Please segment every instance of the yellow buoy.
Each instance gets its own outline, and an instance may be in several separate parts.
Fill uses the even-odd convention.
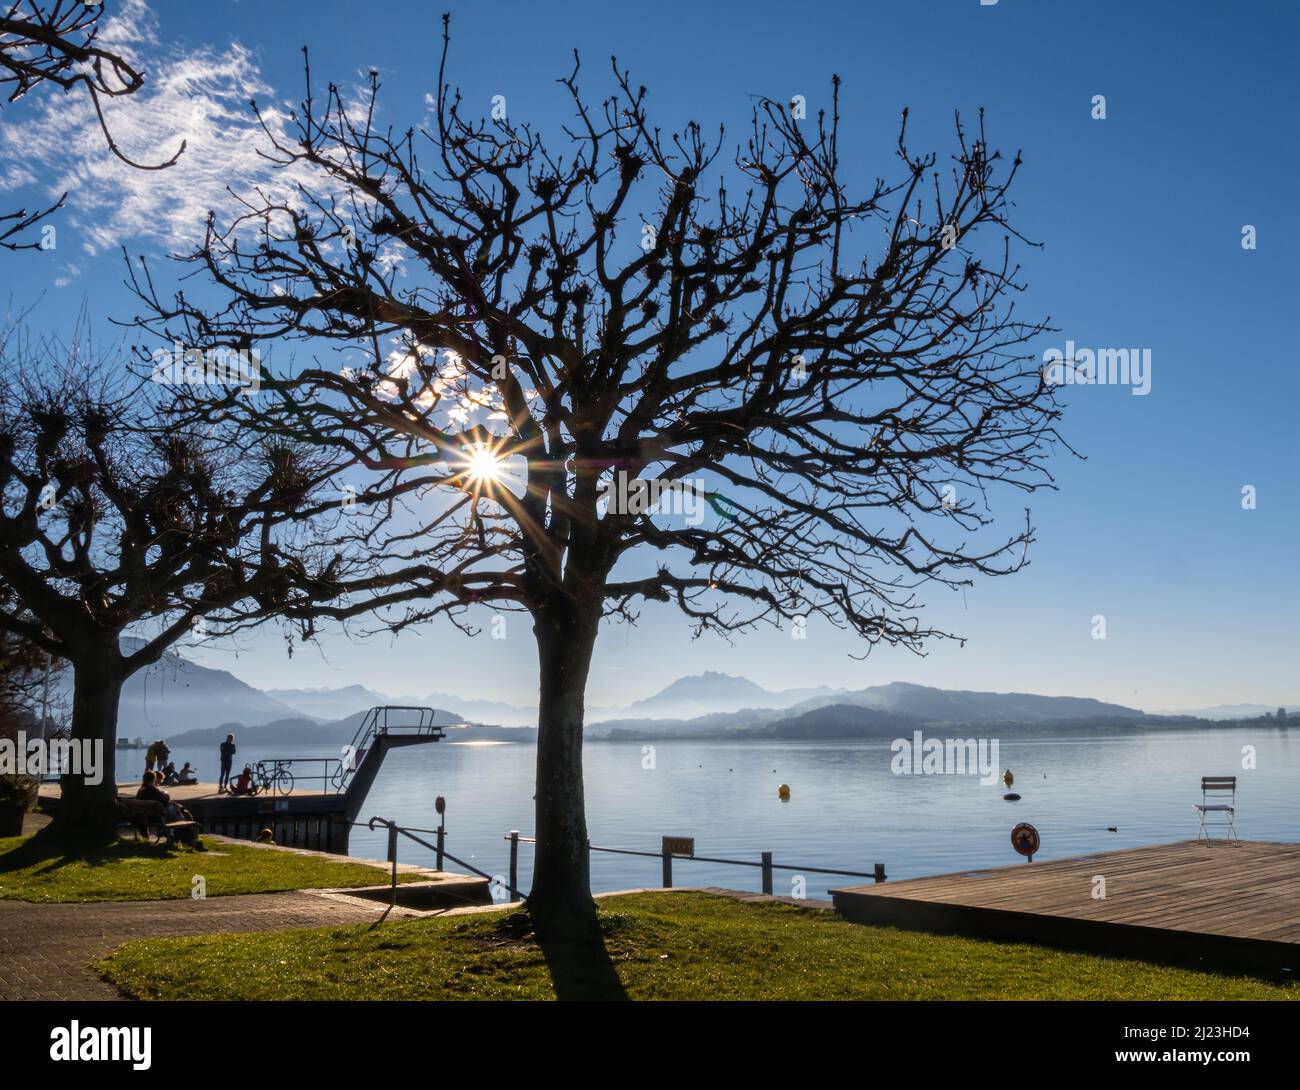
[[[788,785],[783,783],[778,788],[778,794],[780,799],[784,800],[788,800],[790,796],[790,789]]]
[[[1014,777],[1010,769],[1007,769],[1004,774],[1003,779],[1004,784],[1009,788],[1014,782]]]

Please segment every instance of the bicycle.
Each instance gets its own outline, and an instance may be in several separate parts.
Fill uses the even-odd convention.
[[[288,795],[294,790],[294,778],[288,767],[291,762],[276,760],[268,770],[265,762],[258,761],[255,770],[255,775],[261,792]]]

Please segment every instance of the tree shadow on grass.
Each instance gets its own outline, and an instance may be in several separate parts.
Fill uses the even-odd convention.
[[[36,876],[50,874],[69,864],[80,863],[95,866],[111,865],[128,859],[167,860],[176,854],[164,844],[132,841],[119,838],[114,841],[88,842],[79,839],[60,836],[46,828],[29,837],[16,847],[0,855],[0,874],[29,870]]]
[[[558,1000],[587,1001],[628,1001],[629,997],[611,959],[607,945],[607,928],[588,936],[538,937],[527,910],[512,913],[501,920],[494,933],[503,938],[513,939],[533,945],[542,953]]]
[[[625,1001],[629,998],[611,960],[603,938],[586,940],[539,940],[538,944],[546,961],[558,1000]]]

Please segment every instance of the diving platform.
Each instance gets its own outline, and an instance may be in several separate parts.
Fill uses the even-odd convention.
[[[278,845],[346,854],[351,826],[359,818],[367,796],[390,750],[442,741],[446,729],[434,724],[435,710],[416,706],[380,706],[368,710],[350,743],[342,748],[342,757],[267,758],[256,763],[254,781],[260,788],[255,795],[220,794],[215,782],[163,787],[174,801],[186,807],[199,823],[202,832],[255,841],[263,828],[270,828]],[[60,786],[53,782],[40,787],[41,807],[50,813],[58,808]],[[141,784],[138,778],[118,782],[118,794],[133,797]]]

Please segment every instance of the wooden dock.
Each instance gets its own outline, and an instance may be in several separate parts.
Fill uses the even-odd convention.
[[[263,828],[270,828],[278,845],[347,854],[349,833],[347,800],[344,794],[306,790],[296,787],[290,793],[233,796],[219,793],[216,783],[163,787],[173,800],[191,811],[203,832],[255,841]],[[49,814],[57,810],[61,793],[59,784],[42,784],[40,791],[42,809]],[[139,780],[118,783],[119,796],[133,797],[139,786]]]
[[[347,855],[350,830],[359,817],[369,791],[388,752],[394,749],[439,742],[446,736],[444,727],[436,723],[436,710],[418,706],[381,705],[368,710],[350,745],[342,750],[354,759],[345,767],[341,757],[299,757],[258,761],[258,770],[289,772],[289,791],[276,784],[271,791],[251,796],[221,794],[211,782],[171,787],[161,785],[173,801],[191,811],[203,832],[243,839],[257,839],[261,831],[269,828],[277,843]],[[57,810],[61,797],[61,787],[56,782],[40,788],[42,807],[47,813]],[[140,779],[117,783],[118,796],[133,797],[140,786]],[[294,767],[313,788],[305,790],[296,784]]]
[[[1147,957],[1196,958],[1257,967],[1300,969],[1300,844],[1245,841],[1233,844],[1195,840],[831,891],[836,910],[859,922],[1022,941],[1041,942]]]

